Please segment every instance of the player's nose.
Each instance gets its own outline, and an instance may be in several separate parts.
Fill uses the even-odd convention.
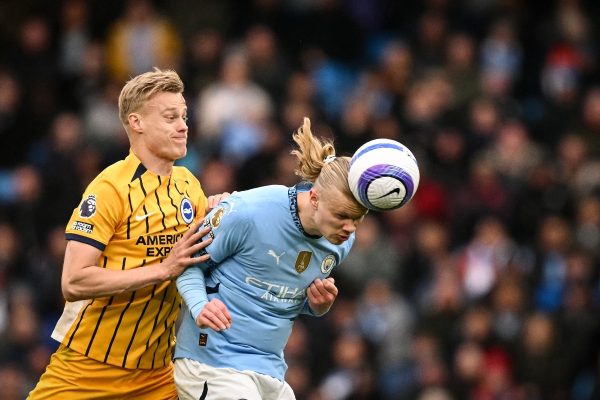
[[[346,221],[343,227],[344,231],[350,234],[355,232],[357,228],[357,226],[356,222],[352,220],[347,220],[349,221]]]
[[[176,129],[179,131],[186,131],[188,130],[188,126],[186,120],[183,118],[179,118]]]

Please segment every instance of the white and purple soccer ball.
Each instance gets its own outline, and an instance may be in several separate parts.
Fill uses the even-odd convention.
[[[363,144],[354,154],[351,160],[348,179],[350,188],[355,197],[361,204],[369,209],[377,211],[386,211],[396,209],[408,203],[413,197],[418,187],[420,176],[418,164],[412,152],[404,145],[396,141],[388,139],[376,139]]]

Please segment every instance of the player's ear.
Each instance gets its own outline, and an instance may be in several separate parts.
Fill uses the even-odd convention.
[[[142,123],[140,114],[136,113],[130,113],[128,116],[128,122],[133,132],[140,133],[142,132]]]
[[[310,189],[309,193],[309,197],[311,205],[315,210],[317,209],[319,197],[317,192],[315,188],[314,187]]]

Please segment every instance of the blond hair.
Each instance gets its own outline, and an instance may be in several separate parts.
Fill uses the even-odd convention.
[[[348,174],[350,163],[350,157],[335,157],[336,152],[331,140],[315,137],[312,132],[310,119],[305,117],[303,124],[292,137],[298,148],[290,152],[298,158],[298,168],[293,172],[303,180],[313,182],[315,188],[320,189],[321,193],[327,192],[327,188],[333,187],[337,188],[340,192],[355,203],[361,210],[366,211],[355,199],[350,189],[348,181]]]
[[[124,125],[128,126],[128,115],[132,112],[139,111],[142,106],[152,97],[156,94],[164,92],[173,93],[183,93],[184,85],[178,74],[172,70],[161,70],[155,67],[154,70],[135,76],[126,83],[121,91],[118,102],[119,110],[119,117]]]

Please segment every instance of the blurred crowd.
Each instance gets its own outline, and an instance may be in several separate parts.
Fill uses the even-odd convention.
[[[0,2],[0,399],[22,399],[37,381],[56,345],[49,335],[63,308],[60,277],[65,245],[64,227],[88,182],[107,165],[126,156],[127,139],[118,117],[117,98],[126,78],[156,67],[177,69],[185,82],[190,121],[188,156],[180,162],[197,174],[207,195],[273,183],[294,185],[295,159],[289,155],[292,133],[307,115],[312,118],[315,133],[333,138],[340,153],[347,155],[372,138],[395,138],[413,150],[419,162],[422,182],[413,201],[398,211],[368,214],[357,234],[356,244],[348,259],[334,272],[341,294],[325,318],[299,318],[287,347],[288,379],[299,400],[448,400],[452,399],[579,400],[600,399],[600,72],[598,68],[600,4],[590,0],[519,1],[515,0],[201,0],[159,1],[25,0]]]

